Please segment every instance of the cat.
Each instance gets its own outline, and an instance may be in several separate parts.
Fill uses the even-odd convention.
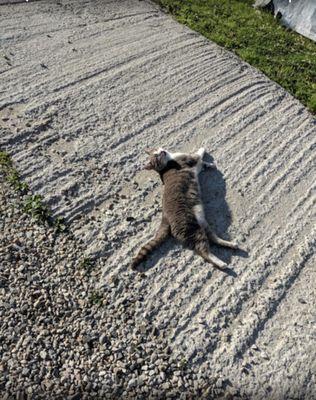
[[[164,149],[160,148],[158,150],[152,149],[146,151],[150,156],[149,162],[144,168],[148,170],[154,170],[159,173],[161,179],[164,185],[162,212],[162,219],[158,230],[154,238],[144,245],[132,261],[131,267],[135,269],[146,259],[149,254],[171,235],[186,247],[193,250],[206,261],[221,269],[227,268],[227,264],[211,253],[210,248],[209,241],[234,249],[238,248],[237,243],[221,239],[212,231],[205,217],[201,196],[201,191],[198,176],[203,168],[216,168],[214,164],[203,161],[203,157],[205,153],[205,148],[199,149],[195,154],[177,153],[171,153]]]

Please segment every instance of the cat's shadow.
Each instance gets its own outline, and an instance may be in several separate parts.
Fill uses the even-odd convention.
[[[206,218],[212,230],[221,238],[230,241],[235,239],[230,237],[228,232],[232,221],[232,214],[226,199],[226,182],[224,177],[220,170],[216,168],[208,168],[200,174],[200,181],[203,204]],[[211,243],[211,252],[229,265],[233,254],[242,257],[247,257],[248,255],[246,251],[240,249],[234,250],[226,247],[220,246]],[[223,271],[236,278],[237,273],[228,267]],[[204,161],[211,163],[215,162],[209,154],[205,154]]]
[[[220,237],[227,240],[231,240],[228,234],[228,231],[232,221],[231,211],[226,200],[226,183],[223,174],[217,169],[209,168],[203,171],[202,171],[199,177],[200,181],[202,197],[206,218],[212,230]],[[151,255],[148,260],[138,267],[137,271],[144,273],[153,268],[158,261],[167,255],[169,251],[177,245],[176,239],[170,238]],[[244,257],[248,254],[242,250],[235,250],[211,244],[211,252],[229,265],[233,254]],[[228,266],[227,268],[222,270],[225,273],[233,277],[237,276],[236,272]],[[212,163],[213,159],[209,154],[205,154],[204,161]]]

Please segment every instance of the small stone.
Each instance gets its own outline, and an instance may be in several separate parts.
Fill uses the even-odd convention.
[[[155,375],[155,369],[154,371],[153,369],[149,371],[149,375],[151,376]]]
[[[25,233],[25,234],[27,238],[28,239],[32,238],[33,234],[33,232],[32,231],[28,231],[26,232]]]
[[[104,344],[109,343],[109,339],[108,339],[107,335],[103,334],[99,337],[99,343],[103,345]]]
[[[137,385],[137,380],[133,378],[129,380],[128,385],[129,388],[134,387]]]
[[[74,395],[68,397],[68,400],[80,400],[81,398],[81,397],[80,393],[77,393],[73,394]]]

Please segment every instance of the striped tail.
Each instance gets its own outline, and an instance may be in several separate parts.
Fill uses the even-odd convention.
[[[134,258],[131,265],[132,269],[134,269],[145,260],[152,251],[159,246],[160,242],[154,239],[152,239],[143,246],[138,253]]]
[[[132,261],[131,266],[132,269],[136,269],[138,265],[142,263],[154,249],[155,249],[168,237],[170,230],[170,228],[168,224],[162,223],[156,234],[154,238],[148,242],[143,246],[141,248],[137,255],[136,255]]]

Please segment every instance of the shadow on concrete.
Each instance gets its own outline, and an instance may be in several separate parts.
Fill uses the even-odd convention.
[[[233,237],[231,238],[228,233],[232,220],[232,214],[226,199],[226,185],[225,178],[219,169],[207,169],[200,174],[200,181],[202,196],[206,218],[212,230],[220,237],[226,240],[230,240],[234,241]],[[247,257],[248,253],[241,249],[235,250],[215,245],[211,243],[211,250],[213,254],[228,264],[231,262],[231,258],[233,254],[242,257]],[[204,160],[211,163],[215,161],[209,154],[205,154]]]

